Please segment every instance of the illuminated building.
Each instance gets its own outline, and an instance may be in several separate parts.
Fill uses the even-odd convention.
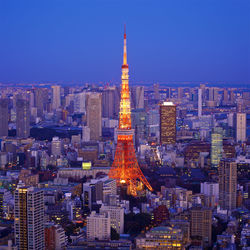
[[[15,237],[15,242],[19,250],[43,250],[45,245],[44,238],[44,200],[43,191],[32,187],[18,187],[15,192]]]
[[[218,127],[214,128],[212,133],[211,136],[211,163],[212,167],[218,167],[219,165],[220,160],[222,156],[223,146],[223,132],[222,128]]]
[[[227,210],[231,210],[236,208],[237,185],[237,165],[235,161],[231,159],[224,159],[220,161],[219,170],[219,204],[221,208]]]
[[[56,85],[54,86],[52,86],[52,107],[54,110],[58,109],[61,105],[61,90],[60,86]]]
[[[130,103],[129,80],[127,59],[126,36],[126,32],[124,35],[124,50],[122,70],[122,75],[121,96],[119,118],[119,127],[117,130],[117,143],[115,156],[114,161],[111,168],[109,173],[109,177],[117,180],[117,183],[123,184],[127,184],[127,191],[134,196],[138,195],[137,194],[138,184],[138,179],[147,186],[150,191],[152,188],[143,174],[139,166],[136,158],[133,140],[133,136],[134,132],[131,127],[131,116]]]
[[[101,107],[102,98],[100,93],[87,93],[87,99],[86,97],[87,103],[87,108],[86,106],[87,112],[87,125],[90,129],[90,140],[92,140],[97,141],[101,139],[102,133],[102,117],[101,119],[102,113],[102,105]]]
[[[0,137],[4,136],[8,136],[8,99],[1,98],[0,101]]]
[[[159,206],[153,210],[153,220],[154,226],[159,226],[160,224],[168,219],[169,219],[169,213],[168,209],[165,205],[161,205]]]
[[[238,142],[242,142],[246,141],[246,113],[237,113],[236,116],[236,141]]]
[[[30,135],[30,111],[29,102],[23,99],[18,99],[16,103],[16,116],[17,114],[16,121],[16,133],[17,137],[26,138],[28,138]]]
[[[185,246],[183,245],[184,241],[183,232],[179,229],[174,228],[170,227],[160,226],[162,227],[156,227],[150,230],[144,237],[140,236],[136,238],[136,249],[166,249],[179,250],[184,249]]]
[[[165,144],[172,144],[176,142],[176,106],[171,102],[163,102],[160,106],[160,143],[164,145]]]
[[[90,240],[109,240],[111,235],[111,231],[110,216],[109,214],[97,214],[94,210],[87,218],[87,239]]]
[[[123,234],[124,230],[124,208],[122,207],[118,204],[117,204],[113,206],[112,205],[106,206],[108,205],[102,205],[102,207],[100,209],[100,213],[109,213],[110,215],[110,223],[111,227],[115,229],[116,230],[118,234]]]
[[[4,201],[5,203],[4,198],[5,189],[1,188],[0,191],[0,218],[3,219],[4,217]]]
[[[196,206],[198,207],[193,207],[191,210],[191,237],[201,237],[202,241],[202,245],[205,247],[209,247],[211,245],[212,239],[212,210],[207,208],[202,208],[204,207]]]

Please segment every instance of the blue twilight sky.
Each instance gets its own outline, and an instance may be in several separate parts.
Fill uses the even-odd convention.
[[[120,78],[120,73],[122,61],[122,45],[123,23],[127,24],[128,52],[128,61],[130,68],[131,83],[143,82],[148,83],[154,82],[167,83],[173,81],[218,81],[233,82],[240,85],[250,83],[250,0],[86,0],[0,0],[0,82],[31,82],[35,81],[54,82],[118,82]]]

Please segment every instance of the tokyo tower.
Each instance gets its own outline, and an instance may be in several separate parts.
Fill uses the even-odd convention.
[[[143,174],[138,164],[136,157],[135,150],[133,142],[133,137],[134,131],[131,127],[131,118],[130,101],[129,80],[129,76],[128,74],[129,70],[127,62],[126,32],[125,29],[124,36],[123,61],[122,70],[122,76],[120,108],[119,117],[119,127],[117,130],[117,143],[114,161],[109,172],[109,177],[117,180],[117,184],[126,184],[128,189],[127,190],[128,193],[136,197],[139,184],[143,183],[148,189],[152,191],[152,188]]]

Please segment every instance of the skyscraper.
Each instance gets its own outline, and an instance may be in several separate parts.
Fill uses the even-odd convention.
[[[212,210],[210,209],[197,206],[191,209],[191,236],[196,237],[201,237],[202,239],[203,246],[206,247],[210,246],[212,242]]]
[[[23,250],[43,250],[44,248],[44,198],[42,190],[31,187],[18,187],[15,192],[15,223],[14,221],[15,227],[15,241],[18,249]]]
[[[106,118],[112,119],[115,118],[115,113],[117,103],[116,102],[116,87],[109,87],[105,89],[104,90],[102,94],[102,116]]]
[[[37,115],[38,117],[42,117],[47,103],[48,103],[48,89],[44,88],[35,88],[34,92],[35,106],[37,109]]]
[[[102,113],[102,97],[100,93],[96,93],[90,92],[88,93],[87,94],[87,125],[90,129],[90,140],[94,140],[96,141],[101,139],[102,133],[102,117],[101,119]]]
[[[2,98],[0,100],[0,137],[3,136],[8,136],[8,99]]]
[[[61,105],[61,94],[60,90],[61,90],[60,86],[56,85],[54,86],[52,86],[52,108],[54,109],[58,109]]]
[[[211,163],[212,167],[217,167],[219,166],[220,160],[222,156],[223,146],[223,131],[221,127],[215,127],[212,132],[211,137]]]
[[[235,161],[231,159],[224,159],[220,161],[219,170],[219,204],[221,208],[227,210],[231,210],[236,208],[236,204],[237,184],[237,165]]]
[[[160,143],[163,144],[172,144],[176,142],[176,106],[171,102],[163,102],[160,106]]]
[[[86,92],[83,92],[75,94],[74,99],[74,112],[79,113],[84,113],[86,110],[86,106],[85,108],[86,102]]]
[[[159,85],[159,83],[157,83],[153,85],[154,95],[154,99],[156,100],[160,100]]]
[[[124,33],[124,44],[122,72],[121,98],[120,104],[119,121],[119,126],[117,130],[117,143],[114,161],[109,172],[109,177],[115,179],[116,179],[118,185],[122,184],[127,186],[127,192],[135,197],[137,195],[138,187],[138,179],[140,184],[142,183],[146,185],[148,189],[152,191],[152,188],[143,174],[138,164],[136,157],[133,140],[134,131],[132,130],[131,123],[131,107],[130,103],[129,80],[129,74],[128,76],[129,69],[127,61],[126,33]]]
[[[131,97],[133,105],[135,109],[144,109],[144,86],[135,86],[137,87],[133,87],[131,93]]]
[[[246,113],[237,113],[236,116],[236,141],[238,142],[242,142],[246,141]]]
[[[200,87],[198,90],[198,117],[201,117],[202,115],[202,90]]]
[[[62,147],[62,143],[60,139],[58,138],[60,137],[53,137],[51,144],[51,154],[56,157],[60,156],[61,155]]]
[[[177,96],[180,101],[183,97],[183,89],[184,88],[180,87],[178,89],[178,96]]]
[[[18,99],[16,103],[16,133],[17,137],[26,138],[28,138],[30,135],[30,111],[29,102],[23,99]]]

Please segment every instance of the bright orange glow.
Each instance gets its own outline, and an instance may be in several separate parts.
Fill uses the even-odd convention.
[[[117,180],[117,183],[128,184],[128,191],[131,195],[135,196],[137,195],[138,185],[137,186],[138,181],[146,185],[148,189],[152,191],[152,188],[143,174],[139,166],[136,158],[135,151],[133,143],[133,131],[131,128],[131,114],[130,103],[129,80],[129,76],[128,74],[129,70],[127,62],[126,31],[124,34],[124,49],[122,71],[122,75],[121,96],[119,118],[119,125],[117,143],[116,151],[114,161],[111,168],[109,172],[109,177]]]

